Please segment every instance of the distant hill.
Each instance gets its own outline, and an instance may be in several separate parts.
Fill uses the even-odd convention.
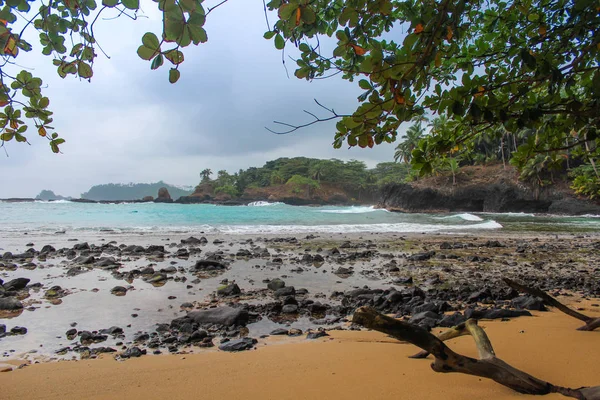
[[[38,200],[46,201],[61,200],[69,200],[72,198],[70,197],[65,197],[60,195],[56,195],[53,191],[49,190],[42,190],[36,197],[35,199]]]
[[[174,199],[189,195],[194,189],[187,190],[166,183],[162,181],[154,183],[140,183],[118,184],[111,183],[92,186],[89,191],[81,194],[81,198],[98,201],[129,200],[138,200],[148,196],[156,197],[160,188],[165,187],[169,192],[170,196]]]

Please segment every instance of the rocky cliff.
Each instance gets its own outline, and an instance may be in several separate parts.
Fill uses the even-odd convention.
[[[567,185],[561,182],[536,192],[518,181],[516,173],[512,168],[505,169],[501,166],[496,166],[463,168],[456,185],[452,184],[452,179],[447,177],[437,177],[425,179],[414,183],[389,185],[382,188],[379,206],[393,211],[410,212],[518,212],[564,214],[576,215],[587,214],[600,214],[600,204],[575,197]]]
[[[289,185],[275,185],[264,187],[247,188],[241,196],[237,197],[232,197],[226,194],[222,193],[215,194],[213,186],[209,183],[205,183],[198,186],[192,195],[179,198],[176,202],[185,204],[198,203],[216,203],[228,205],[249,204],[247,203],[258,201],[281,202],[292,205],[336,205],[359,204],[373,204],[377,202],[379,197],[377,192],[364,191],[360,193],[355,193],[338,186],[326,183],[322,183],[316,188],[312,188],[304,187],[300,188]]]

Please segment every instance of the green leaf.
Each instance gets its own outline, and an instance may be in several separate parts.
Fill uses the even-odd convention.
[[[195,0],[179,0],[179,3],[182,8],[186,11],[190,12],[194,12],[197,6],[197,1]]]
[[[359,87],[366,90],[372,89],[372,87],[368,80],[362,79],[359,82]]]
[[[1,135],[0,136],[0,140],[4,141],[8,141],[12,140],[14,136],[14,132],[6,132]]]
[[[272,39],[275,35],[278,32],[274,31],[268,31],[264,33],[263,37],[268,40]]]
[[[290,3],[286,3],[288,4],[284,4],[279,7],[278,15],[280,19],[284,20],[288,20],[292,15],[297,8],[298,8],[298,4]]]
[[[145,60],[151,60],[158,53],[157,50],[146,47],[146,46],[143,45],[138,47],[137,53],[139,57]]]
[[[178,40],[182,37],[184,29],[186,25],[183,15],[180,10],[166,14],[164,21],[164,37],[166,41],[170,42],[174,42]]]
[[[109,7],[115,7],[119,2],[119,0],[103,0],[102,3],[104,6]]]
[[[184,60],[184,56],[182,52],[178,50],[174,49],[164,53],[164,56],[175,65],[177,65],[181,64]]]
[[[180,76],[180,72],[176,69],[170,69],[169,74],[169,82],[173,84],[177,82],[179,80]]]
[[[163,65],[163,58],[162,54],[160,54],[156,57],[155,57],[151,64],[151,69],[154,70],[158,69],[159,67]]]
[[[48,97],[43,97],[39,100],[38,105],[39,107],[43,109],[48,107],[49,103],[49,101]]]
[[[139,0],[121,0],[121,2],[125,8],[132,10],[136,10],[139,9]]]
[[[151,49],[155,49],[155,50],[160,48],[160,43],[157,37],[154,33],[148,32],[143,35],[142,40],[143,45]]]
[[[279,34],[278,33],[275,37],[275,46],[277,49],[282,50],[285,46],[285,41],[281,35]]]
[[[309,45],[305,43],[301,43],[299,46],[299,50],[302,52],[310,52],[311,50]]]
[[[93,71],[90,65],[82,61],[81,60],[78,64],[78,73],[80,77],[87,79],[91,78],[93,75]]]
[[[307,7],[301,10],[301,20],[307,24],[312,24],[316,22],[316,14],[311,8]]]
[[[188,24],[187,26],[189,35],[194,44],[197,45],[200,43],[205,43],[207,40],[207,35],[205,30],[201,27],[194,26]]]

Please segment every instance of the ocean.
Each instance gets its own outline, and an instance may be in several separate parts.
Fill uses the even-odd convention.
[[[21,203],[0,202],[0,235],[21,234],[53,234],[60,232],[87,234],[107,233],[132,234],[206,233],[237,234],[282,234],[378,232],[385,233],[452,233],[488,230],[563,232],[589,232],[600,231],[600,215],[569,216],[519,213],[453,213],[439,214],[390,212],[370,206],[356,206],[352,207],[330,206],[315,207],[303,206],[291,206],[281,203],[256,202],[243,206],[227,206],[203,204],[189,205],[154,203],[93,204],[64,201],[48,202],[37,201]]]

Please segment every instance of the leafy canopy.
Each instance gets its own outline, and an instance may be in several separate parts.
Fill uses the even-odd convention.
[[[309,80],[340,74],[343,79],[357,83],[362,90],[357,109],[351,114],[333,114],[338,119],[334,147],[349,146],[372,147],[376,144],[393,142],[402,123],[429,114],[446,115],[457,122],[455,129],[443,134],[429,136],[412,154],[412,162],[418,168],[427,169],[432,160],[463,142],[469,141],[483,130],[499,125],[512,132],[521,129],[544,130],[544,137],[524,144],[519,150],[526,157],[564,146],[564,138],[574,131],[577,139],[567,146],[575,146],[583,141],[598,140],[600,120],[600,2],[596,0],[322,0],[271,0],[266,3],[267,9],[277,12],[277,22],[263,35],[282,51],[291,45],[298,49],[296,77]],[[93,34],[93,26],[101,12],[108,10],[134,15],[140,6],[139,0],[104,0],[98,5],[95,0],[55,0],[43,3],[35,13],[27,0],[0,0],[0,50],[5,64],[15,61],[20,51],[31,51],[31,47],[12,26],[19,17],[39,31],[42,53],[52,57],[59,76],[73,75],[90,80],[98,47]],[[214,2],[212,8],[203,6],[204,0],[154,0],[163,15],[162,33],[145,33],[137,54],[156,70],[169,61],[168,80],[174,84],[180,77],[179,67],[184,61],[183,48],[208,41],[203,27],[208,13],[228,0]],[[41,94],[42,81],[24,70],[12,78],[3,72],[0,94],[2,141],[24,141],[27,128],[21,117],[32,121],[40,135],[48,138],[54,152],[64,140],[55,133],[48,134],[52,120],[48,99]]]

